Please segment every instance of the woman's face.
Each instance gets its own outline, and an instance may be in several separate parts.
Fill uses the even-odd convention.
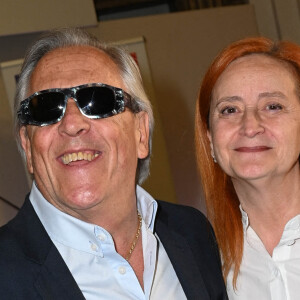
[[[218,79],[213,90],[210,111],[210,128],[208,135],[213,153],[218,163],[225,172],[233,178],[252,180],[273,176],[284,176],[294,168],[299,168],[300,136],[300,103],[295,75],[289,66],[270,57],[260,54],[254,54],[237,59],[231,63]]]

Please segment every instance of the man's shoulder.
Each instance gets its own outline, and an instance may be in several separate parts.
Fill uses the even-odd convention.
[[[45,234],[40,234],[44,230],[32,206],[28,197],[27,196],[23,205],[15,217],[6,224],[0,227],[0,260],[3,254],[11,255],[11,253],[18,251],[21,253],[25,251],[32,246],[36,246],[38,244],[37,240],[40,240],[40,243],[42,243],[41,238],[45,244],[45,240],[44,238]]]
[[[16,231],[15,226],[17,216],[16,216],[6,224],[0,227],[0,251],[4,250],[8,250],[8,253],[10,247],[13,243],[17,243]]]
[[[5,261],[4,257],[16,256],[16,260],[17,259],[17,255],[20,256],[22,252],[21,245],[24,236],[23,236],[22,232],[26,224],[21,222],[20,218],[20,212],[18,212],[17,215],[6,224],[1,227],[0,228],[0,260],[3,264]]]
[[[209,222],[205,215],[199,210],[193,207],[184,205],[171,203],[166,201],[156,200],[158,204],[158,208],[157,215],[160,219],[160,217],[164,218],[168,218],[169,221],[172,221],[173,219],[178,221],[178,218],[183,218],[184,222],[189,224],[189,223],[193,224],[194,223],[208,224],[209,226]]]
[[[0,289],[5,291],[8,296],[14,293],[12,281],[16,282],[16,281],[20,282],[25,280],[21,277],[24,276],[24,270],[30,271],[32,267],[32,263],[27,259],[22,246],[22,239],[20,238],[18,220],[17,216],[10,221],[6,224],[0,228]]]
[[[34,230],[35,227],[43,227],[38,223],[38,219],[27,197],[23,206],[15,217],[5,225],[0,228],[0,289],[7,297],[7,299],[19,299],[20,295],[25,297],[21,299],[37,299],[35,292],[34,283],[41,269],[41,264],[49,251],[44,247],[48,247],[49,243],[45,235],[38,234],[41,229]]]
[[[23,232],[21,228],[22,223],[17,216],[5,225],[0,228],[0,289],[5,299],[41,299],[41,297],[38,293],[35,285],[41,273],[43,265],[43,258],[46,257],[45,251],[41,250],[40,255],[32,254],[39,252],[38,246],[43,247],[44,240],[40,240],[40,244],[31,244],[32,239],[29,238],[30,233],[22,236]]]
[[[158,206],[156,221],[156,229],[160,232],[160,226],[163,224],[170,230],[184,236],[188,239],[196,241],[200,243],[207,242],[211,243],[215,246],[215,236],[211,224],[203,213],[197,209],[189,206],[182,205],[170,203],[157,200]]]
[[[195,208],[187,206],[169,203],[157,200],[158,206],[155,230],[167,253],[178,275],[187,274],[193,278],[199,278],[198,284],[201,284],[201,277],[212,299],[226,299],[226,293],[221,271],[221,265],[218,247],[216,241],[213,229],[208,220],[202,212]],[[192,286],[194,290],[193,283],[198,281],[189,281],[185,290],[189,290]],[[183,263],[181,261],[182,253],[188,254]]]

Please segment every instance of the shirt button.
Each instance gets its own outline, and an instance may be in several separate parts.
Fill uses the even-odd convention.
[[[91,245],[91,249],[94,251],[97,251],[98,248],[97,245],[92,243]]]
[[[106,236],[104,234],[100,234],[96,237],[101,241],[105,241],[106,240]]]
[[[126,268],[124,266],[120,266],[122,267],[119,267],[119,273],[123,275],[126,273]]]
[[[291,246],[295,244],[296,241],[294,240],[290,240],[292,241],[287,242],[287,246]]]

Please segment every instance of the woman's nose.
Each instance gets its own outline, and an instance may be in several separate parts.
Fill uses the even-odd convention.
[[[240,133],[250,138],[255,137],[256,135],[264,132],[264,128],[262,124],[262,121],[257,110],[252,108],[250,109],[246,109],[241,122],[241,128]]]

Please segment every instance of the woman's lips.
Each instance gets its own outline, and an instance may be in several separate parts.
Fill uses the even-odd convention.
[[[240,152],[246,152],[250,153],[257,152],[261,152],[266,151],[271,149],[271,147],[263,146],[255,146],[253,147],[239,147],[234,149],[235,151]]]

